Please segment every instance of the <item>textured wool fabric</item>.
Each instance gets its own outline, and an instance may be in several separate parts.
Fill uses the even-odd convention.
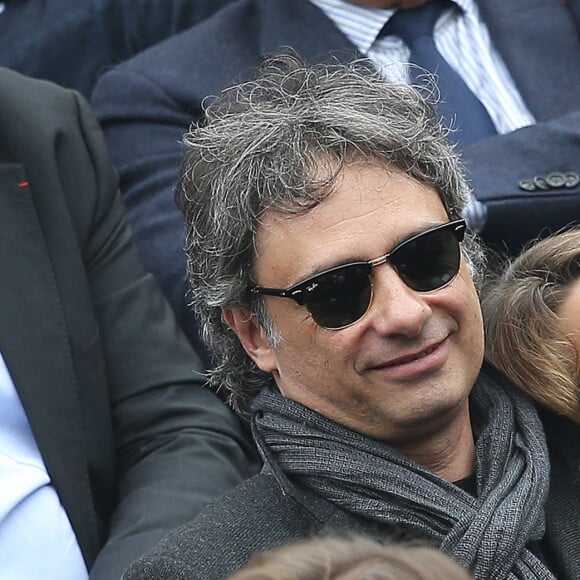
[[[550,468],[543,427],[533,406],[522,393],[502,386],[482,373],[471,395],[472,408],[481,424],[476,443],[476,474],[477,498],[410,460],[386,444],[350,430],[277,393],[264,390],[256,400],[254,430],[259,445],[266,445],[286,474],[347,511],[412,531],[437,541],[443,551],[471,570],[476,579],[554,579],[553,575],[526,547],[527,542],[540,540],[544,533],[544,505],[548,491]]]

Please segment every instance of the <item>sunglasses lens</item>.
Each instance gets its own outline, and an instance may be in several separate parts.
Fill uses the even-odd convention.
[[[338,329],[351,325],[363,316],[369,307],[372,291],[370,276],[371,270],[370,266],[366,264],[352,264],[326,273],[311,281],[310,287],[306,291],[305,304],[314,321],[319,325],[328,329]]]
[[[418,237],[401,246],[391,257],[391,262],[396,268],[400,276],[407,285],[414,290],[421,292],[427,292],[439,289],[451,282],[458,273],[460,264],[460,249],[458,237],[452,230],[437,230]]]

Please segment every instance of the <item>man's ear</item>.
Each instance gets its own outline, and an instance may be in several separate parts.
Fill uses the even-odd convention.
[[[277,368],[277,364],[275,352],[268,342],[265,330],[248,308],[224,308],[222,312],[224,320],[237,336],[246,352],[263,372],[273,373]]]

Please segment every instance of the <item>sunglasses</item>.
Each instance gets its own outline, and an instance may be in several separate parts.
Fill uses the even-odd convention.
[[[464,238],[467,223],[463,220],[457,220],[437,226],[414,236],[397,245],[391,252],[370,261],[360,261],[337,266],[310,277],[286,289],[271,288],[255,286],[251,293],[292,299],[300,305],[305,306],[314,321],[321,327],[331,330],[339,330],[351,326],[363,317],[370,307],[373,295],[372,269],[377,266],[389,262],[406,285],[415,291],[425,293],[441,289],[453,281],[459,271],[460,263],[460,243]]]

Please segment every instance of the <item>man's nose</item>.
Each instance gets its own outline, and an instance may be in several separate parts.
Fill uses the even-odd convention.
[[[370,310],[368,313],[369,319],[379,333],[385,335],[401,335],[409,337],[417,336],[432,313],[432,309],[422,293],[415,291],[405,284],[391,264],[387,263],[373,268],[373,298]]]

